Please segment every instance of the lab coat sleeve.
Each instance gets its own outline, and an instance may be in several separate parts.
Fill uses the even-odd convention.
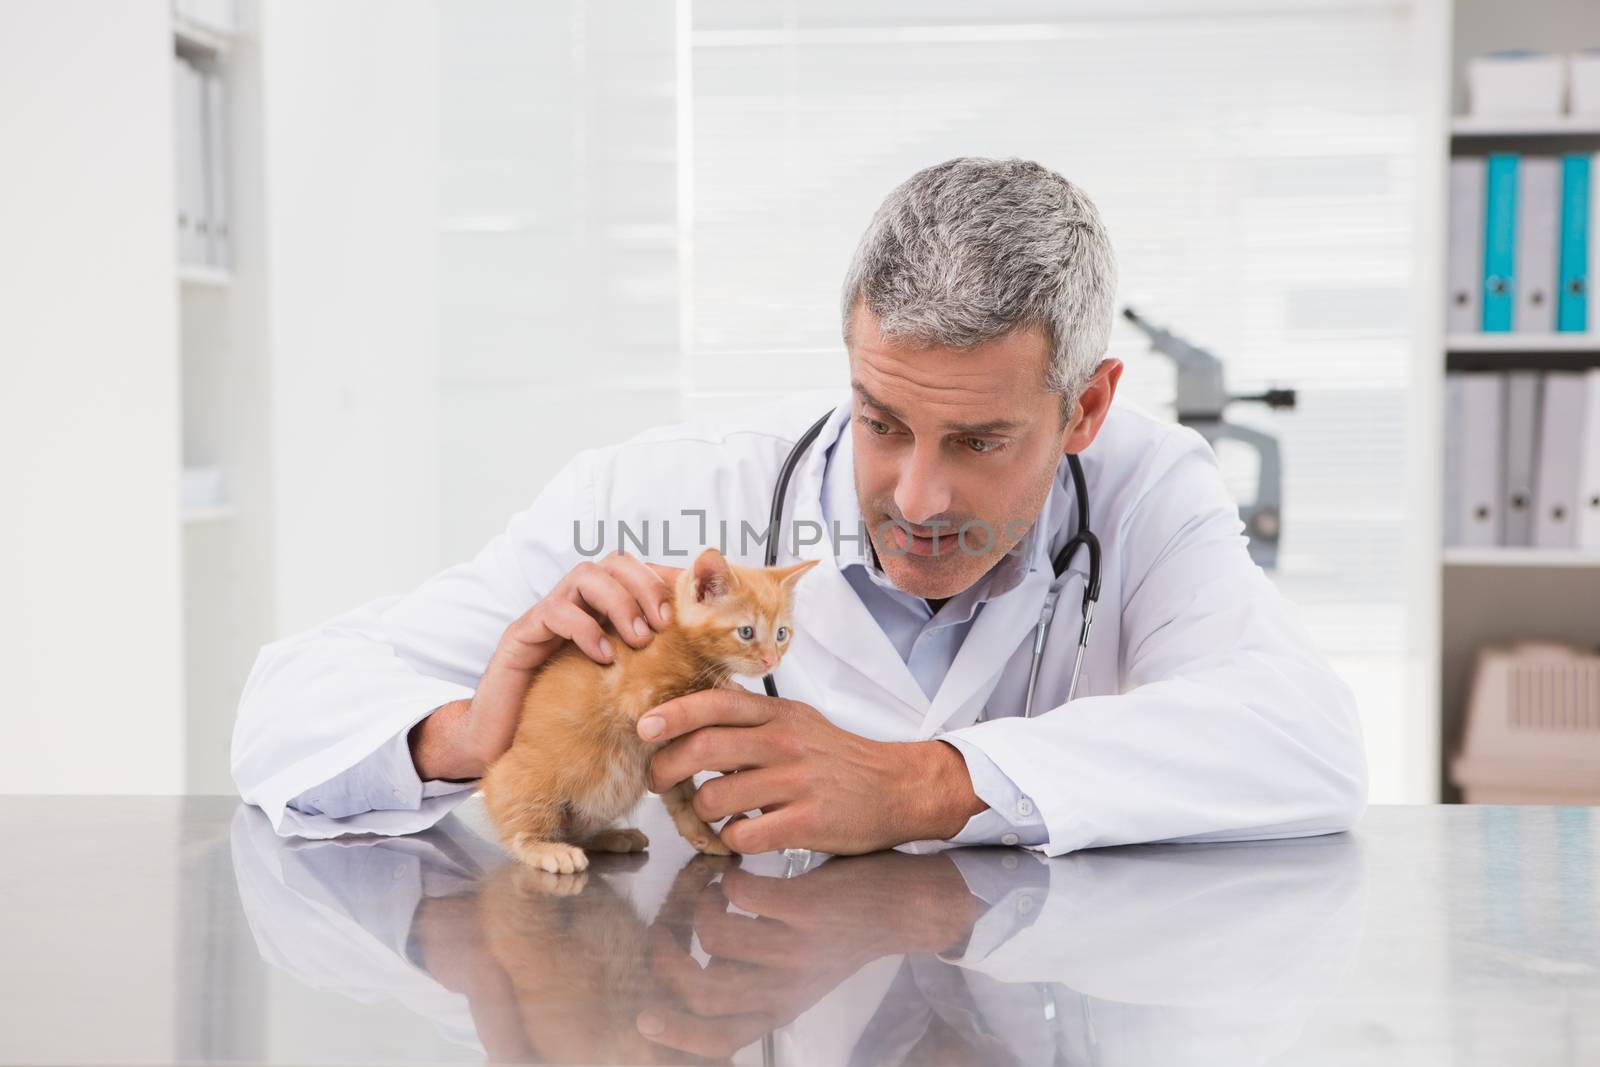
[[[1347,830],[1366,804],[1366,763],[1353,694],[1314,650],[1290,606],[1249,556],[1235,505],[1226,491],[1213,454],[1198,433],[1176,429],[1136,474],[1123,528],[1100,535],[1117,537],[1123,563],[1120,647],[1121,694],[1083,697],[1034,718],[1002,717],[951,733],[981,749],[1038,808],[1049,831],[1043,850],[1054,856],[1087,847],[1167,840],[1210,841],[1302,836]],[[1105,621],[1115,624],[1116,606],[1103,606]]]
[[[995,844],[1010,845],[1040,845],[1048,837],[1044,821],[1036,808],[984,753],[969,741],[953,735],[941,738],[961,752],[975,794],[989,807],[971,818],[950,842],[957,845]]]
[[[470,785],[419,782],[404,738],[411,727],[443,704],[470,697],[506,627],[548,591],[579,561],[573,524],[594,521],[590,456],[577,457],[471,561],[443,571],[409,594],[378,599],[310,630],[263,647],[245,683],[233,736],[231,769],[243,800],[261,807],[279,835],[326,838],[348,833],[407,834],[431,826],[471,793]]]

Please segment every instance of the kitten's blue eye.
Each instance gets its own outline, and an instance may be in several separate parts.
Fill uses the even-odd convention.
[[[776,632],[776,640],[780,643],[784,642],[787,640],[789,632],[787,627],[780,626]]]
[[[747,641],[751,640],[755,637],[755,632],[753,627],[746,625],[738,628],[736,632],[740,639]]]

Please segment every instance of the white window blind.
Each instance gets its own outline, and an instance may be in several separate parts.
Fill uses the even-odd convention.
[[[1279,435],[1285,460],[1285,532],[1276,579],[1361,700],[1377,800],[1414,796],[1405,780],[1405,456],[1412,454],[1403,392],[1410,377],[1415,133],[1412,6],[1371,0],[874,0],[689,0],[454,1],[439,5],[441,499],[447,562],[470,556],[574,452],[659,422],[724,412],[773,394],[816,389],[820,404],[847,380],[836,305],[846,263],[876,204],[915,169],[960,154],[1035,158],[1087,189],[1104,215],[1119,257],[1122,303],[1223,357],[1235,392],[1282,384],[1299,389],[1300,408],[1285,414],[1239,406],[1229,416]],[[1120,320],[1109,353],[1127,363],[1123,397],[1169,415],[1174,371]]]
[[[1222,356],[1235,392],[1281,383],[1300,389],[1300,409],[1281,415],[1240,405],[1229,414],[1281,436],[1286,461],[1286,522],[1281,578],[1301,603],[1371,607],[1397,595],[1398,539],[1403,536],[1401,392],[1408,376],[1412,120],[1406,4],[1129,4],[1063,19],[1070,5],[1002,2],[981,5],[695,4],[692,43],[692,127],[681,140],[693,155],[687,376],[692,409],[721,408],[756,393],[842,386],[846,378],[836,305],[848,258],[874,207],[892,187],[918,168],[960,154],[1035,158],[1087,189],[1103,213],[1119,256],[1121,302]],[[1146,407],[1171,411],[1173,367],[1149,352],[1141,334],[1119,322],[1110,353],[1128,363],[1122,393]],[[1394,646],[1401,638],[1398,614],[1332,610],[1317,617],[1328,643]]]

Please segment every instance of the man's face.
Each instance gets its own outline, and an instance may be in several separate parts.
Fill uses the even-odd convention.
[[[1060,395],[1045,388],[1048,341],[1038,330],[1016,331],[970,349],[904,347],[882,337],[875,315],[859,304],[852,318],[848,345],[852,376],[852,424],[856,488],[861,511],[883,570],[900,590],[925,598],[948,598],[970,587],[1028,532],[1040,513],[1064,450],[1073,444],[1082,409],[1064,426]],[[966,525],[964,544],[956,535]]]

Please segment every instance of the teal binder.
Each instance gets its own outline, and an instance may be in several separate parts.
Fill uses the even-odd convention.
[[[1557,328],[1559,332],[1583,332],[1587,330],[1589,235],[1590,189],[1591,164],[1589,155],[1568,154],[1562,159],[1562,191],[1559,266],[1559,293],[1557,309]]]
[[[1514,153],[1497,153],[1489,156],[1486,203],[1484,284],[1482,307],[1482,328],[1484,332],[1506,332],[1512,329],[1515,290],[1514,259],[1519,155]]]

